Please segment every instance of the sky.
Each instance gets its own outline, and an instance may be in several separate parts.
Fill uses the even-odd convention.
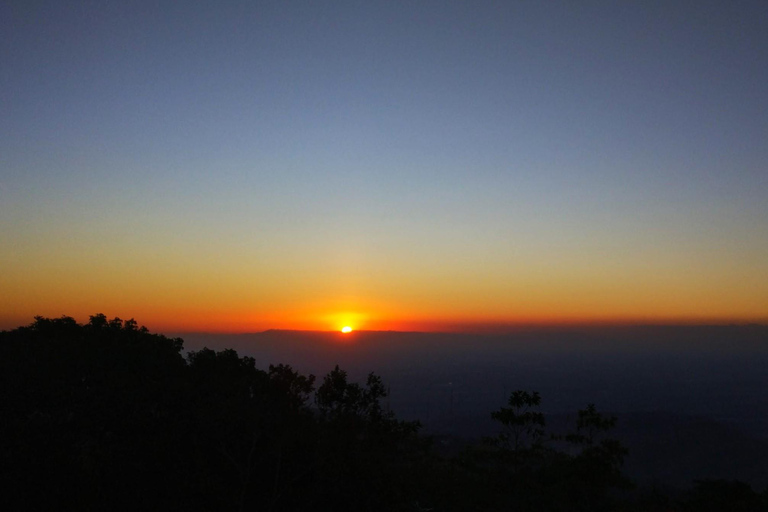
[[[87,317],[97,313],[136,319],[153,330],[237,332],[282,329],[467,330],[523,324],[577,323],[768,322],[768,4],[763,1],[570,1],[150,2],[9,0],[0,4],[0,329],[31,323],[34,315]]]

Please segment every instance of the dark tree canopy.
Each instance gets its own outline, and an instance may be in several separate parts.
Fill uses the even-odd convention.
[[[416,437],[417,425],[397,421],[379,402],[387,394],[380,378],[371,373],[365,386],[346,381],[346,373],[336,367],[324,380],[316,395],[314,375],[303,376],[285,364],[270,365],[266,370],[257,368],[253,358],[240,356],[233,350],[214,351],[207,348],[182,356],[183,340],[150,333],[134,321],[95,315],[83,326],[70,317],[51,319],[39,317],[30,325],[0,334],[1,424],[2,478],[12,484],[4,501],[19,509],[52,509],[64,506],[89,510],[151,508],[217,510],[265,509],[278,510],[302,510],[325,506],[353,510],[369,507],[372,499],[380,510],[392,508],[407,497],[380,490],[389,478],[402,478],[402,472],[393,468],[401,458],[423,451]]]
[[[485,444],[469,446],[459,457],[443,457],[431,449],[431,438],[419,434],[419,422],[400,421],[382,402],[388,391],[381,378],[371,372],[364,384],[350,382],[345,371],[336,366],[316,384],[315,375],[302,375],[283,363],[259,369],[254,359],[230,350],[203,349],[183,356],[183,340],[150,333],[133,320],[109,319],[99,313],[83,325],[68,317],[50,319],[37,316],[32,324],[0,334],[0,479],[6,485],[2,500],[5,510],[320,510],[440,511],[491,510],[545,511],[658,510],[620,500],[629,483],[620,470],[627,450],[609,434],[617,419],[600,413],[592,403],[577,413],[574,429],[563,435],[548,434],[538,392],[513,391],[506,405],[490,415],[500,424],[500,434]],[[722,510],[726,503],[737,511],[765,510],[766,498],[740,482],[700,481],[677,510]]]

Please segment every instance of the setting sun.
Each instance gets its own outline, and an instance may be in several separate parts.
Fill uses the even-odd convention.
[[[353,329],[349,326],[344,326],[341,330],[342,333],[350,333],[352,330]]]

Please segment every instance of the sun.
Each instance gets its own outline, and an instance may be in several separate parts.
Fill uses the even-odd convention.
[[[342,333],[349,333],[353,331],[352,327],[348,326],[343,326],[341,330]]]

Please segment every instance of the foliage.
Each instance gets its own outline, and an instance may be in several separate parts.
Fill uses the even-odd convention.
[[[621,501],[619,493],[630,486],[621,469],[627,451],[618,440],[609,437],[617,418],[600,413],[592,403],[577,413],[574,429],[564,435],[548,434],[538,392],[514,391],[505,406],[490,414],[500,425],[500,434],[456,457],[441,457],[432,451],[430,437],[419,435],[419,423],[398,420],[383,404],[388,392],[381,378],[371,372],[363,385],[349,381],[348,374],[337,366],[325,376],[315,390],[316,376],[304,376],[283,363],[260,370],[253,358],[240,356],[233,350],[214,351],[207,348],[182,356],[183,340],[150,333],[134,321],[95,315],[83,326],[70,317],[50,319],[37,316],[31,325],[0,333],[0,478],[6,484],[3,502],[5,510],[79,509],[84,510],[182,509],[187,510],[484,510],[656,510],[654,502],[672,509],[674,500],[662,497],[631,503]],[[765,510],[766,498],[740,482],[702,481],[678,505],[677,510]]]
[[[603,416],[592,403],[577,413],[576,430],[565,435],[546,434],[544,413],[540,412],[541,398],[537,392],[517,390],[511,393],[507,406],[491,413],[491,418],[501,424],[502,429],[498,436],[487,440],[492,449],[479,454],[485,467],[490,468],[489,478],[499,490],[509,490],[506,496],[510,506],[520,510],[612,510],[615,504],[611,498],[611,489],[625,489],[630,483],[620,472],[626,450],[616,439],[604,438],[604,434],[615,426],[617,418]]]
[[[4,497],[8,503],[26,503],[25,508],[42,509],[59,508],[59,503],[69,503],[80,508],[98,508],[98,504],[125,499],[139,487],[159,503],[167,503],[167,486],[179,484],[175,479],[182,469],[176,465],[176,453],[181,450],[173,423],[182,407],[179,385],[185,371],[185,363],[180,354],[181,340],[151,334],[131,320],[123,321],[118,318],[107,321],[103,315],[96,315],[84,326],[67,317],[52,319],[37,317],[31,325],[0,334],[0,355],[0,452],[2,456],[2,475],[11,492]],[[161,484],[157,473],[159,467],[168,471],[167,481]]]
[[[544,433],[545,421],[544,414],[534,409],[540,406],[541,398],[538,392],[529,392],[521,390],[511,392],[508,402],[509,407],[502,408],[497,411],[492,412],[491,417],[502,424],[504,429],[495,440],[497,445],[515,452],[540,448]]]
[[[243,510],[247,509],[294,510],[312,509],[322,503],[337,509],[384,509],[401,506],[408,496],[383,490],[390,486],[407,488],[402,470],[422,454],[424,445],[416,435],[418,424],[399,421],[380,404],[387,390],[379,377],[370,373],[365,386],[347,382],[346,373],[337,367],[326,376],[315,395],[315,376],[303,376],[285,364],[271,365],[267,371],[257,368],[253,358],[240,356],[233,350],[214,351],[207,348],[182,356],[183,341],[149,333],[134,321],[95,315],[83,326],[68,316],[55,319],[37,317],[31,325],[0,334],[0,407],[4,413],[0,419],[0,477],[12,486],[4,498],[10,509],[74,508],[87,510],[153,508],[200,510]]]

